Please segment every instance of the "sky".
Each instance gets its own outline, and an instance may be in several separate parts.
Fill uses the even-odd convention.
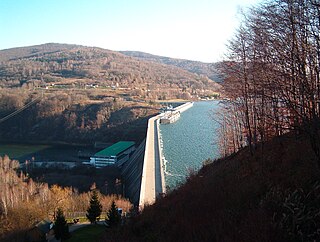
[[[258,3],[258,0],[0,0],[0,49],[4,49],[48,43],[65,43],[99,47],[112,50],[123,50],[140,51],[163,56],[207,62],[215,62],[221,60],[226,52],[226,44],[232,37],[239,23],[239,9],[244,9]]]

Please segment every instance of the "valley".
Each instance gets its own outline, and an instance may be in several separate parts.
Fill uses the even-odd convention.
[[[42,45],[9,49],[0,51],[0,117],[3,118],[35,100],[37,102],[26,110],[20,112],[8,121],[1,120],[0,127],[0,140],[10,142],[58,143],[79,144],[91,145],[95,142],[104,142],[109,143],[124,139],[140,142],[144,138],[146,121],[149,116],[156,114],[161,106],[159,102],[173,99],[194,100],[209,96],[219,96],[221,86],[205,76],[193,73],[173,65],[161,64],[126,56],[120,53],[99,48],[51,43]]]
[[[118,141],[134,141],[138,146],[146,137],[148,119],[159,112],[166,102],[177,102],[212,97],[220,97],[221,86],[206,76],[173,65],[143,60],[105,49],[75,45],[49,43],[41,45],[9,49],[0,51],[0,139],[1,145],[0,152],[1,156],[7,155],[12,159],[17,159],[20,163],[21,171],[34,180],[51,185],[57,184],[62,187],[72,187],[80,192],[87,192],[93,183],[104,194],[113,194],[124,195],[124,188],[123,177],[115,166],[98,169],[83,165],[83,161],[88,162],[91,156],[100,150]]]

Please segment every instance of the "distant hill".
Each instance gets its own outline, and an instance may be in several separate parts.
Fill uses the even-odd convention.
[[[148,61],[153,61],[153,62],[165,64],[175,66],[193,73],[206,76],[215,81],[219,83],[223,81],[223,77],[222,76],[218,71],[218,63],[207,63],[196,61],[181,59],[166,57],[154,55],[147,53],[136,51],[120,51],[120,53],[137,58]]]
[[[41,45],[9,49],[0,51],[0,119],[30,104],[36,99],[36,103],[24,111],[1,123],[0,140],[5,141],[41,141],[79,143],[88,144],[96,141],[107,142],[113,142],[121,140],[133,140],[139,143],[144,138],[148,117],[157,113],[160,106],[157,101],[180,99],[186,100],[217,95],[221,86],[208,78],[185,70],[175,66],[139,59],[106,49],[76,45],[50,43]]]
[[[79,48],[81,46],[75,45],[64,44],[54,43],[48,43],[46,44],[23,47],[12,48],[8,49],[0,50],[0,62],[18,59],[21,58],[29,58],[46,54],[54,53],[56,52],[70,50],[75,48]]]
[[[135,88],[153,91],[161,91],[166,90],[165,96],[173,96],[168,91],[176,92],[182,89],[190,94],[197,94],[203,93],[203,90],[214,91],[218,90],[220,86],[205,76],[200,76],[196,74],[175,66],[144,60],[137,59],[117,52],[95,47],[88,47],[76,45],[50,43],[41,45],[1,50],[0,53],[0,87],[18,87],[26,83],[37,81],[42,85],[59,82],[73,81],[77,79],[85,80],[85,84],[98,84],[106,86],[114,86],[128,88]]]

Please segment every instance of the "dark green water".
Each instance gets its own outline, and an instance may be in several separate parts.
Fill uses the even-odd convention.
[[[218,101],[203,101],[199,102],[195,102],[191,108],[182,113],[180,119],[174,123],[165,125],[160,125],[160,132],[162,140],[163,152],[165,159],[165,167],[166,185],[171,189],[184,181],[191,170],[198,170],[202,165],[204,160],[209,159],[207,158],[213,159],[218,157],[217,136],[218,123],[214,121],[214,112],[218,110]]]

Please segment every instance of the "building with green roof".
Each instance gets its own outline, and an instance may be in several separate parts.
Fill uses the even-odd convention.
[[[96,153],[94,156],[90,157],[90,164],[96,167],[102,167],[112,165],[122,166],[129,158],[132,153],[134,152],[135,148],[135,142],[129,141],[120,141]]]

